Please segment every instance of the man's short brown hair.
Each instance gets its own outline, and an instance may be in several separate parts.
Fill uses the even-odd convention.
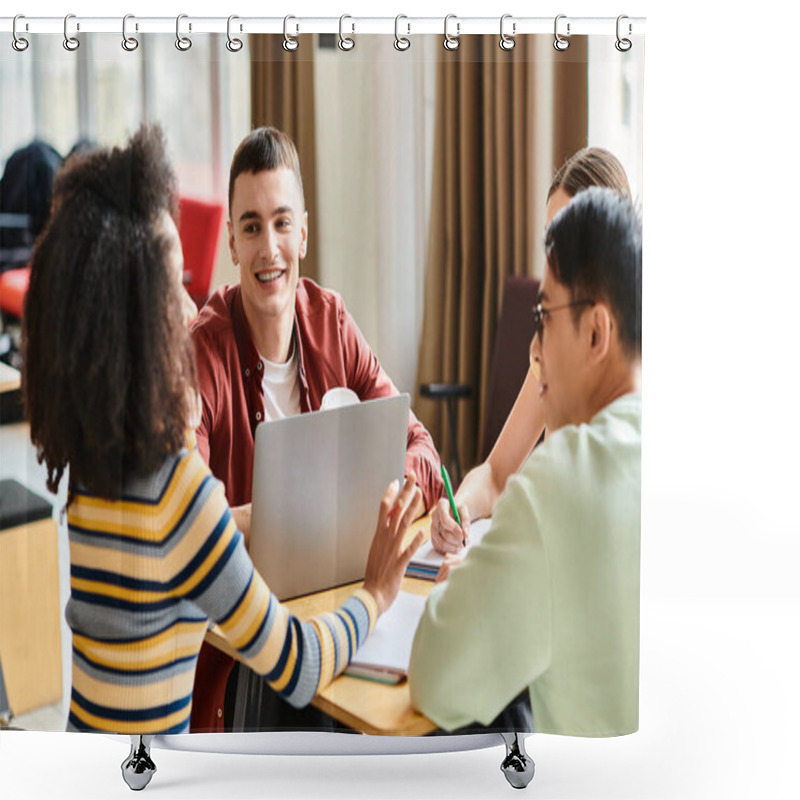
[[[305,205],[302,180],[298,155],[294,144],[288,135],[273,127],[261,127],[254,130],[242,140],[236,150],[231,164],[229,182],[229,215],[231,214],[233,193],[236,178],[243,172],[257,173],[266,170],[285,168],[291,169],[295,174],[303,203]]]

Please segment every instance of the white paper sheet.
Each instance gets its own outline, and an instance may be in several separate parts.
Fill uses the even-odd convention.
[[[410,568],[419,567],[434,569],[438,570],[444,560],[444,556],[435,550],[430,540],[421,546],[410,562]],[[470,533],[470,541],[468,545],[457,554],[463,556],[478,542],[480,541],[491,526],[491,518],[484,518],[486,519],[477,520],[471,524]]]
[[[381,616],[368,640],[359,648],[352,661],[351,666],[383,669],[403,675],[407,674],[414,635],[425,605],[427,597],[406,592],[400,591],[392,606]]]

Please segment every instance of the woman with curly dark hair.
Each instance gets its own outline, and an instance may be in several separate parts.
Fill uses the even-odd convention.
[[[133,734],[187,732],[195,666],[209,618],[217,621],[242,659],[259,672],[293,705],[303,706],[343,668],[397,594],[403,572],[422,535],[404,549],[402,540],[421,498],[412,478],[385,491],[363,585],[336,611],[302,623],[276,601],[250,561],[219,484],[210,473],[187,433],[196,410],[196,374],[187,323],[192,311],[182,285],[182,254],[175,222],[176,183],[159,128],[142,128],[125,148],[97,151],[71,159],[56,180],[54,213],[34,252],[23,329],[24,354],[23,389],[33,442],[47,468],[48,486],[53,492],[69,470],[68,520],[71,568],[71,594],[66,613],[73,635],[72,692],[68,727],[73,730],[104,730]]]
[[[149,474],[161,465],[165,454],[177,452],[184,443],[190,393],[196,382],[193,351],[181,321],[180,296],[163,266],[181,255],[173,251],[177,200],[174,180],[156,133],[138,133],[126,150],[100,151],[86,157],[74,156],[56,178],[54,215],[34,254],[25,323],[25,385],[32,440],[40,447],[48,470],[48,487],[54,492],[68,463],[72,485],[89,485],[94,493],[110,499],[120,498],[124,474]]]

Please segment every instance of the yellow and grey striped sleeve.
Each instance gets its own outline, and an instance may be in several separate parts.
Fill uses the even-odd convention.
[[[251,668],[264,676],[272,688],[297,708],[307,705],[318,691],[344,670],[372,630],[378,617],[377,603],[368,591],[359,588],[337,609],[302,622],[280,603],[254,568],[245,548],[242,535],[235,530],[224,565],[201,569],[205,575],[214,573],[214,580],[206,585],[194,601],[219,624],[227,639]],[[227,521],[225,527],[234,525],[223,496],[215,499],[221,506],[220,517]]]

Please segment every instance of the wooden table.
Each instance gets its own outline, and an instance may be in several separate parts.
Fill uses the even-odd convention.
[[[345,675],[341,675],[313,698],[312,705],[359,732],[376,735],[415,736],[428,734],[437,728],[433,722],[412,708],[407,679],[396,685],[387,685]],[[307,619],[317,614],[337,609],[353,590],[363,584],[359,582],[291,600],[285,603],[289,610],[301,619]],[[405,577],[401,589],[408,592],[427,596],[433,586],[431,581]],[[236,653],[216,626],[206,634],[206,641],[235,658]],[[410,539],[421,528],[429,532],[429,518],[425,517],[413,525],[408,534]]]

